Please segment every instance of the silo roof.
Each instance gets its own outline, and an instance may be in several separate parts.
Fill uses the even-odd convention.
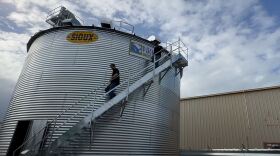
[[[80,28],[89,29],[102,30],[112,32],[118,33],[129,36],[135,38],[136,38],[145,42],[147,42],[153,44],[154,44],[154,43],[148,40],[138,36],[134,34],[132,34],[125,32],[114,29],[102,28],[103,27],[89,26],[67,26],[63,27],[55,27],[41,31],[37,32],[36,34],[31,37],[27,44],[27,51],[28,53],[29,49],[35,40],[39,37],[47,33],[58,30],[69,29],[73,29]]]

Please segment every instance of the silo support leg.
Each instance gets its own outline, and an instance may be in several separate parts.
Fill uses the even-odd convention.
[[[144,90],[143,97],[145,97],[145,95],[146,95],[148,91],[151,86],[151,85],[153,82],[154,81],[150,81],[148,84],[148,87],[146,89],[144,86]]]
[[[121,118],[124,111],[126,105],[128,101],[125,99],[124,99],[121,105],[121,109],[120,116]]]
[[[159,80],[159,84],[163,78],[164,78],[167,73],[171,68],[167,68],[162,76],[160,73]]]
[[[94,132],[94,130],[96,122],[95,120],[91,120],[90,125],[90,150],[92,147],[92,143]]]

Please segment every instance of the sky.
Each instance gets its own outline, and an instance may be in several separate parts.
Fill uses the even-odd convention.
[[[80,1],[76,0],[0,0],[0,121],[3,119],[27,54],[26,49],[26,44],[32,35],[40,30],[51,28],[45,21],[48,12],[61,4],[85,21],[84,25],[100,25],[100,19],[106,18],[114,20],[123,20],[135,26],[135,34],[145,38],[154,35],[162,41],[175,41],[180,37],[189,49],[189,66],[184,69],[184,75],[181,80],[181,98],[203,95],[247,89],[280,85],[280,0],[274,0],[171,0],[84,0]]]

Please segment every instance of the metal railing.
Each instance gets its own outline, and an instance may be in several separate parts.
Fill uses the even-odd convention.
[[[48,14],[46,18],[47,19],[51,17],[55,14],[59,13],[61,10],[63,6],[59,6],[55,8],[47,13]]]
[[[114,28],[120,31],[125,31],[125,32],[133,34],[134,32],[134,26],[133,25],[128,23],[125,21],[113,21],[114,25]]]
[[[53,119],[49,122],[48,121],[46,126],[45,126],[34,134],[34,135],[29,138],[13,152],[14,154],[12,155],[15,155],[16,152],[25,146],[29,144],[39,136],[42,134],[40,133],[46,133],[46,131],[50,130],[53,128],[57,127],[57,121],[61,119],[59,118],[63,118],[66,116],[62,116],[65,114],[69,112],[70,113],[71,109],[73,109],[79,103],[83,100],[90,98],[90,96],[94,95],[94,98],[96,98],[97,93],[100,89],[103,92],[106,85],[109,85],[106,83],[106,79],[103,79],[103,82],[98,86],[93,89],[84,96],[77,100],[73,104],[69,106],[65,109]],[[40,145],[41,147],[45,146],[43,144],[46,142],[46,139],[49,139],[51,142],[53,137],[54,131],[51,131],[51,133],[47,133],[47,135],[43,135],[44,137],[41,142],[44,143],[41,145]],[[137,63],[131,66],[130,65],[130,69],[134,68],[139,66],[139,64],[143,64],[146,60],[144,61],[140,61]],[[125,75],[129,73],[129,69],[125,71],[128,73],[124,74]],[[104,78],[107,74],[107,70],[104,75]],[[39,144],[41,143],[36,143]]]
[[[155,70],[155,63],[159,62],[159,66],[163,63],[169,60],[173,55],[168,53],[148,66],[143,69],[137,73],[131,76],[129,73],[129,77],[123,82],[114,88],[108,91],[108,92],[101,95],[96,98],[95,99],[94,101],[90,103],[78,112],[77,112],[67,120],[58,126],[54,131],[56,131],[58,130],[62,127],[66,125],[70,121],[79,115],[80,115],[84,112],[83,111],[91,110],[91,114],[92,113],[99,108],[96,108],[95,110],[94,105],[95,103],[100,101],[101,100],[109,94],[114,91],[118,91],[117,95],[122,92],[125,91],[126,91],[126,96],[125,96],[127,99],[130,93],[130,92],[129,88],[131,84],[133,84],[137,81],[141,79],[144,75]],[[54,151],[54,149],[52,149],[57,147],[53,147],[49,146],[48,148],[47,146],[47,151]],[[63,141],[58,141],[61,142],[65,142]],[[90,120],[94,120],[93,118]],[[155,76],[154,73],[153,76]],[[99,106],[102,107],[102,106],[103,105]],[[169,59],[166,59],[167,58]]]
[[[50,19],[55,16],[59,15],[60,14],[62,10],[67,10],[64,6],[59,6],[55,8],[47,13],[46,21]],[[79,16],[75,15],[71,12],[68,10],[69,11],[67,14],[67,18],[68,18],[72,15],[74,17],[83,25],[84,25],[84,20],[82,20]],[[53,23],[56,25],[59,23]],[[59,22],[58,20],[57,22]]]
[[[175,53],[179,53],[183,55],[186,59],[187,60],[189,60],[188,56],[189,54],[189,50],[183,41],[179,38],[177,41],[173,42],[168,42],[168,41],[164,44],[166,44],[166,49],[170,51],[173,51]]]
[[[130,76],[130,68],[127,70],[128,74],[128,79],[126,80],[116,87],[112,89],[108,92],[103,94],[102,95],[97,97],[97,91],[101,89],[102,88],[104,88],[105,84],[103,84],[99,86],[95,89],[91,91],[72,105],[67,108],[44,127],[27,140],[20,146],[15,150],[13,154],[14,154],[23,148],[28,149],[28,147],[36,153],[36,146],[38,149],[38,151],[42,150],[46,145],[47,139],[51,143],[56,138],[53,138],[53,136],[57,130],[58,130],[63,126],[76,117],[88,109],[90,109],[92,113],[94,110],[95,105],[94,104],[103,97],[107,96],[107,95],[113,91],[119,90],[123,90],[129,87],[129,85],[133,83],[144,75],[144,74],[155,70],[155,65],[157,62],[159,63],[163,61],[164,59],[164,63],[166,61],[166,57],[171,57],[168,60],[173,56],[173,54],[178,48],[174,49],[174,52],[171,47],[175,45],[173,44],[167,44],[169,45],[165,48],[171,48],[171,51],[169,52],[158,60],[155,60],[155,56],[153,63],[145,68],[139,72]],[[61,119],[58,118],[62,118],[64,114],[68,113],[68,112],[84,99],[92,98],[92,96],[94,100],[74,114],[61,124],[57,126],[57,121]],[[45,133],[45,131],[51,131],[45,135],[44,135],[42,139],[36,143],[33,144],[34,140],[36,140],[36,137],[40,136],[41,133]],[[167,51],[164,49],[162,49],[162,51]],[[125,87],[124,84],[128,84]],[[138,63],[137,65],[134,66],[138,66]],[[180,50],[179,53],[181,52]],[[138,62],[141,63],[143,62]]]
[[[105,97],[109,94],[114,91],[115,91],[119,92],[117,94],[123,91],[125,91],[125,89],[128,89],[127,92],[126,97],[127,99],[129,95],[129,86],[134,83],[145,75],[145,74],[150,72],[154,70],[155,68],[155,63],[158,62],[161,64],[163,60],[167,57],[173,56],[171,55],[170,55],[166,54],[158,60],[154,62],[153,63],[132,76],[129,76],[128,79],[127,79],[119,85],[107,92],[95,98],[95,100],[90,103],[78,112],[77,112],[72,116],[69,118],[64,122],[58,126],[56,127],[55,131],[59,130],[60,128],[64,126],[71,121],[76,117],[79,115],[81,115],[84,111],[91,110],[91,112],[94,112],[97,108],[95,110],[94,105],[95,103],[99,102]],[[47,151],[54,151],[54,149],[52,149],[56,147],[47,146]],[[169,60],[168,58],[167,60]],[[130,75],[129,73],[128,75]]]

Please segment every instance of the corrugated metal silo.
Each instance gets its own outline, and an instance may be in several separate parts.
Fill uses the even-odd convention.
[[[154,45],[151,42],[137,36],[112,29],[89,26],[69,26],[67,27],[57,27],[42,31],[34,35],[30,40],[28,44],[28,55],[15,89],[0,135],[0,155],[12,154],[19,145],[33,136],[41,128],[45,126],[64,111],[68,109],[56,122],[56,124],[61,124],[67,121],[64,125],[53,134],[51,139],[56,139],[83,118],[89,114],[92,110],[86,109],[70,120],[67,119],[72,115],[80,111],[98,96],[104,94],[105,83],[109,81],[111,72],[109,68],[110,63],[114,63],[120,71],[121,82],[125,81],[129,75],[136,74],[152,63],[149,59],[149,49],[153,49]],[[90,155],[94,154],[99,155],[178,155],[179,121],[180,77],[179,71],[176,67],[172,66],[155,76],[154,81],[149,81],[137,89],[128,96],[128,101],[125,107],[117,104],[103,114],[96,121],[93,129],[84,128],[78,136],[72,136],[69,144],[60,146],[60,154],[69,155]],[[143,50],[146,48],[146,56],[142,54],[138,56],[131,54],[131,45],[135,43],[142,46]],[[106,98],[102,97],[99,101],[94,103],[94,110],[100,107],[106,102]],[[27,137],[20,141],[15,141],[15,137],[22,134]],[[86,42],[87,35],[91,35],[92,39]],[[40,134],[35,137],[40,140],[44,134]],[[27,130],[23,132],[18,132],[18,130],[23,128]],[[86,38],[79,40],[79,34]],[[94,89],[97,95],[92,95]],[[26,143],[26,146],[33,143]]]

